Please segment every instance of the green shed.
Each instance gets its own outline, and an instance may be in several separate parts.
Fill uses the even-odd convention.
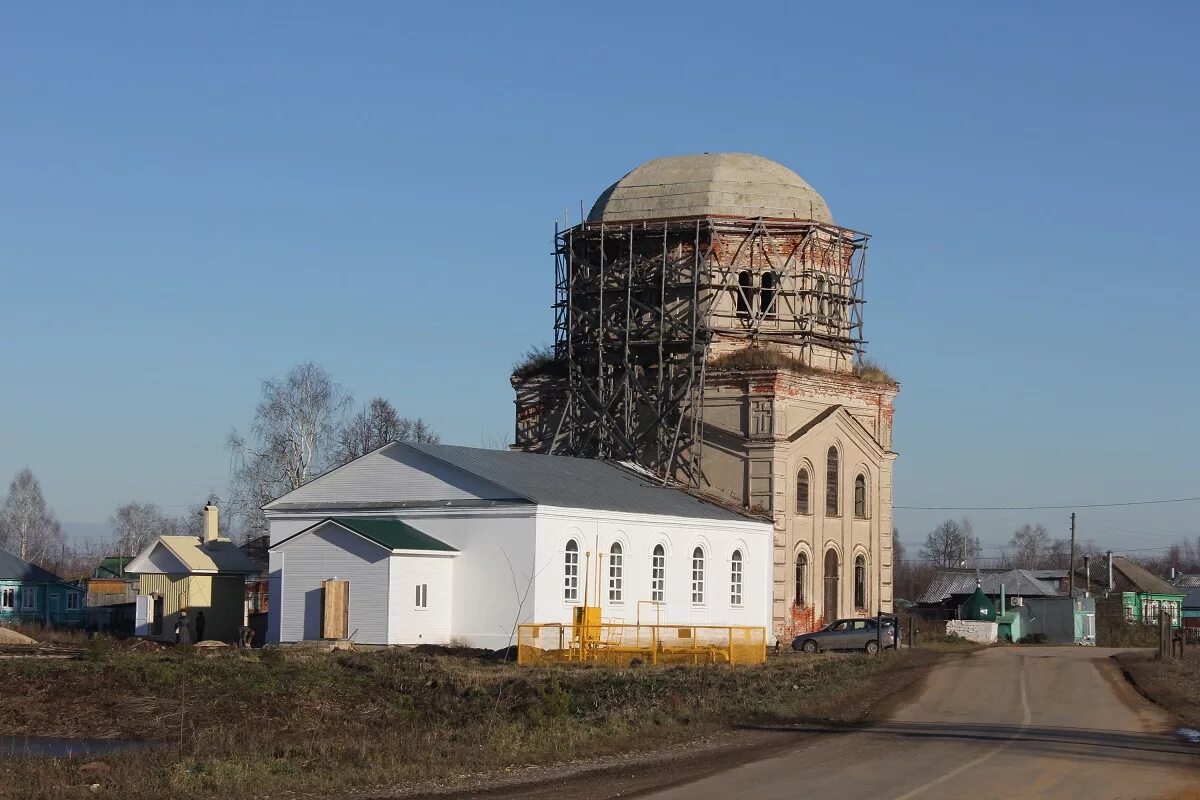
[[[960,609],[960,619],[969,620],[975,620],[993,622],[997,622],[997,612],[994,604],[977,584],[975,592],[969,597]]]

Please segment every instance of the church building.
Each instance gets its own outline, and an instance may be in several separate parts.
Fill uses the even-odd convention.
[[[634,169],[602,193],[584,221],[557,231],[554,350],[517,367],[512,380],[516,395],[516,446],[523,450],[642,463],[650,472],[772,520],[771,625],[781,640],[840,617],[893,611],[893,410],[899,384],[865,357],[863,310],[868,235],[837,224],[826,201],[794,171],[764,158],[739,152],[657,158]]]

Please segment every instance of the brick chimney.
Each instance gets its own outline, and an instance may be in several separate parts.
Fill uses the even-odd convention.
[[[203,509],[203,517],[204,521],[203,530],[203,544],[207,547],[211,547],[215,545],[219,538],[218,509],[215,504],[208,502]]]

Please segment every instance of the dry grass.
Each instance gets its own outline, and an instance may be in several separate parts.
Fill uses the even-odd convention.
[[[889,681],[889,671],[916,669],[927,662],[908,652],[887,656],[785,657],[756,668],[534,668],[394,650],[366,653],[285,655],[279,651],[200,653],[178,647],[161,653],[113,652],[74,662],[0,661],[0,734],[146,738],[162,743],[150,752],[103,757],[106,773],[80,772],[78,760],[0,760],[0,784],[10,796],[37,798],[82,796],[123,798],[275,796],[298,792],[321,793],[447,779],[470,772],[637,750],[689,739],[739,723],[768,722],[843,713],[869,684]]]
[[[1176,716],[1191,727],[1200,729],[1200,652],[1194,650],[1187,653],[1183,659],[1156,661],[1151,654],[1122,654],[1118,656],[1118,661],[1139,690],[1158,705]]]
[[[88,639],[87,633],[81,628],[67,628],[21,623],[20,624],[6,625],[5,627],[31,638],[40,643],[53,644],[84,645]]]
[[[513,365],[512,377],[523,380],[542,375],[559,376],[566,374],[566,365],[555,357],[553,346],[546,345],[530,347]]]
[[[898,383],[883,365],[864,357],[856,360],[854,367],[854,376],[867,383],[896,386]]]
[[[767,347],[750,346],[715,357],[709,361],[708,368],[712,370],[764,370],[783,369],[798,373],[810,373],[816,371],[799,360],[782,351]]]

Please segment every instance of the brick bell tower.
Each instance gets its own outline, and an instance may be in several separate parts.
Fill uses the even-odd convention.
[[[662,158],[644,163],[602,192],[585,221],[556,233],[555,345],[552,351],[529,359],[514,370],[517,449],[640,462],[667,479],[774,521],[774,625],[781,640],[834,618],[892,611],[892,423],[898,383],[865,358],[862,313],[868,235],[836,224],[824,199],[792,170],[757,155],[724,153]]]

